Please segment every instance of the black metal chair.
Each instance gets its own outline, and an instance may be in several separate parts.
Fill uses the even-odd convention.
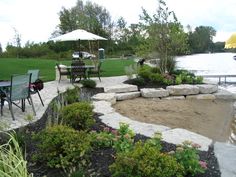
[[[71,81],[71,72],[68,70],[63,70],[58,63],[56,64],[59,74],[59,81],[58,81],[60,84],[61,76],[65,75],[63,76],[69,76],[70,78],[70,83]]]
[[[100,82],[101,82],[100,74],[101,70],[102,62],[99,62],[98,66],[95,68],[89,69],[88,72],[88,78],[90,78],[90,76],[95,75],[99,78]]]
[[[82,78],[86,78],[86,70],[85,66],[84,68],[85,64],[83,61],[79,60],[74,60],[71,64],[71,81],[72,83],[76,82],[76,79],[79,78],[79,79],[78,83]]]
[[[24,113],[25,109],[25,99],[27,99],[29,100],[33,110],[35,116],[36,114],[35,109],[33,103],[30,92],[30,88],[31,72],[30,74],[16,75],[11,76],[11,86],[9,90],[10,91],[5,92],[4,97],[2,97],[3,100],[1,101],[7,101],[9,106],[9,107],[13,120],[15,120],[14,113],[13,115],[13,110],[12,106],[13,104],[20,108]],[[21,102],[21,107],[15,102],[17,101]],[[2,105],[1,107],[1,113],[2,111]]]

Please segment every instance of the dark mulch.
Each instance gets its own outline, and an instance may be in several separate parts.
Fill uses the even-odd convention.
[[[20,129],[15,130],[18,132],[23,132],[26,142],[26,152],[28,164],[28,170],[35,175],[33,177],[41,177],[45,176],[50,177],[61,177],[65,176],[62,170],[55,169],[51,169],[46,166],[46,164],[42,164],[33,162],[31,158],[33,154],[37,153],[37,149],[36,144],[31,138],[32,133],[38,132],[45,128],[46,124],[47,118],[50,114],[51,109],[49,107],[41,119],[36,122],[25,127]],[[90,157],[91,164],[89,168],[91,172],[96,172],[98,177],[112,177],[109,171],[109,167],[114,161],[115,151],[111,148],[105,148],[103,149],[97,149],[93,151]],[[214,154],[213,147],[210,147],[207,152],[199,151],[200,159],[208,163],[208,168],[205,174],[200,174],[195,177],[220,177],[221,175],[218,164],[217,160]],[[98,114],[95,114],[94,117],[96,121],[95,125],[91,129],[97,131],[101,131],[108,126],[101,122]],[[176,145],[162,141],[162,152],[168,152],[176,149]],[[148,137],[138,134],[135,137],[135,142],[140,140],[144,141],[148,139]],[[93,91],[94,93],[98,92],[102,92],[102,89],[97,91]]]

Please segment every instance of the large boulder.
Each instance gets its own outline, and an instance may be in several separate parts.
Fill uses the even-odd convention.
[[[141,92],[142,97],[151,98],[160,98],[169,96],[169,92],[166,90],[161,88],[157,89],[153,88],[145,88],[140,90]]]
[[[217,85],[209,84],[203,84],[199,85],[195,85],[199,88],[199,92],[203,94],[208,94],[212,93],[217,92],[218,88],[218,86]]]
[[[109,93],[120,93],[129,92],[138,91],[138,87],[136,85],[124,84],[121,84],[112,86],[106,87],[104,87],[104,92]]]
[[[116,100],[118,101],[131,99],[135,98],[140,97],[140,92],[128,92],[124,93],[116,93]]]
[[[165,89],[169,91],[170,95],[178,96],[185,95],[194,95],[199,93],[199,87],[195,86],[196,85],[182,84],[184,85],[179,85],[169,86]]]
[[[191,99],[206,100],[215,100],[216,99],[215,95],[211,94],[200,94],[196,95],[190,95],[185,98],[187,99]]]
[[[226,90],[220,89],[215,93],[214,94],[217,99],[230,100],[235,100],[236,99],[236,95]]]
[[[110,104],[115,104],[116,102],[116,97],[115,93],[99,93],[95,95],[92,97],[92,100],[97,101],[106,101],[112,103]]]

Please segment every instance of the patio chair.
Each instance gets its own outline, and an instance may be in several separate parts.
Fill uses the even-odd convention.
[[[43,87],[43,83],[42,80],[39,79],[39,70],[37,69],[33,70],[28,70],[28,72],[26,73],[30,74],[31,72],[31,76],[30,89],[30,94],[35,94],[37,93],[40,99],[42,105],[44,106],[44,104],[42,100],[41,96],[39,92]],[[37,83],[41,83],[42,85],[42,86],[40,89],[38,86],[39,84]]]
[[[79,60],[74,60],[71,64],[71,80],[73,84],[79,76],[79,80],[78,83],[82,78],[82,77],[86,78],[86,70],[85,66],[84,68],[85,64],[83,61]]]
[[[15,120],[14,113],[13,115],[13,110],[12,106],[13,104],[20,108],[24,113],[25,109],[25,99],[27,99],[29,100],[33,110],[35,116],[36,114],[35,109],[33,103],[30,93],[30,86],[29,88],[31,78],[31,74],[24,74],[22,75],[15,75],[11,76],[11,84],[10,88],[8,92],[5,92],[5,97],[2,98],[3,100],[8,102],[9,107],[11,114],[13,120]],[[17,101],[21,102],[21,107],[15,102]],[[2,107],[0,108],[2,109]],[[2,112],[2,110],[0,111]]]
[[[98,76],[98,77],[101,83],[100,75],[102,63],[103,62],[99,62],[99,63],[97,67],[93,69],[89,69],[88,72],[88,77],[89,79],[91,75],[94,75]]]
[[[71,76],[71,72],[68,70],[63,70],[58,63],[56,64],[59,74],[59,81],[58,81],[60,84],[61,76],[69,76],[69,77]],[[70,82],[71,82],[71,78],[70,78]]]

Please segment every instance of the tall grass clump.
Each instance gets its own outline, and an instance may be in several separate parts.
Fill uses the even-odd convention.
[[[22,151],[16,138],[15,133],[6,133],[9,138],[8,142],[4,144],[0,145],[0,176],[9,177],[32,177],[33,175],[28,173],[27,168],[27,162],[24,158]]]

